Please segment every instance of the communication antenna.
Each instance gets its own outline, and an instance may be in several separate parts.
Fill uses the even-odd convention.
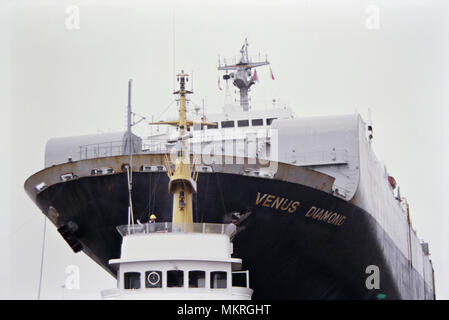
[[[131,125],[132,119],[131,121],[132,113],[131,99],[132,89],[132,79],[129,79],[128,84],[128,96],[127,115],[127,132],[129,136],[131,134],[131,130],[132,124]]]
[[[203,97],[202,102],[202,108],[203,112],[202,116],[205,117],[205,105],[204,100],[205,100]]]
[[[126,154],[132,154],[133,139],[132,128],[134,126],[146,119],[145,117],[133,112],[132,109],[132,79],[129,79],[128,84],[128,94],[127,117],[127,129],[125,141],[124,152]],[[135,118],[136,116],[140,118],[136,122]]]
[[[133,211],[132,198],[132,152],[133,154],[132,132],[131,130],[133,125],[132,122],[132,110],[131,103],[132,83],[132,79],[129,79],[128,84],[128,95],[127,118],[127,136],[126,140],[128,152],[130,156],[130,164],[126,166],[127,174],[127,182],[129,199],[128,208],[128,226],[134,223]]]
[[[220,59],[219,62],[218,70],[226,72],[222,79],[228,80],[232,78],[234,86],[238,88],[240,92],[240,106],[243,111],[248,111],[250,108],[249,102],[248,93],[252,85],[254,85],[258,80],[257,73],[255,69],[262,66],[269,65],[266,55],[265,61],[251,62],[249,57],[248,50],[248,42],[245,37],[245,41],[240,50],[240,59],[237,63],[233,64],[227,64],[226,59],[224,59],[224,65],[222,65]],[[228,76],[228,71],[232,72]],[[254,68],[254,72],[250,71]]]
[[[132,109],[132,79],[129,79],[128,84],[128,94],[127,117],[127,129],[124,150],[125,154],[129,154],[130,158],[129,165],[126,165],[127,174],[128,190],[129,195],[128,218],[128,225],[134,224],[134,219],[132,199],[132,183],[133,153],[134,143],[133,138],[132,127],[136,125],[142,121],[146,119],[146,118],[133,112]],[[135,116],[141,117],[136,122]]]
[[[176,89],[176,80],[175,82],[176,76],[176,65],[175,61],[176,55],[176,45],[175,31],[175,7],[173,7],[172,15],[172,19],[173,43],[173,91],[177,90]]]

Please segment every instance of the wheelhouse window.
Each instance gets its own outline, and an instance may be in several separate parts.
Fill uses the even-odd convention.
[[[271,124],[273,121],[274,120],[278,119],[276,118],[267,118],[266,121],[267,125],[271,125]]]
[[[247,273],[245,272],[233,272],[232,275],[232,286],[235,287],[247,287]]]
[[[124,289],[140,289],[141,285],[140,282],[140,278],[141,276],[139,272],[127,272],[125,273],[124,274]]]
[[[148,288],[161,288],[162,286],[162,272],[160,271],[146,271],[145,274],[145,287]]]
[[[262,126],[263,124],[263,119],[252,119],[251,124],[252,122],[252,126]]]
[[[216,272],[211,272],[210,281],[210,287],[214,289],[221,288],[226,288],[227,286],[227,274],[226,272],[218,271],[214,271]]]
[[[205,271],[189,271],[189,288],[205,288]]]
[[[230,121],[222,121],[221,123],[221,127],[224,128],[231,128],[235,126],[235,124],[233,120],[228,120]]]
[[[238,127],[245,127],[249,126],[249,120],[238,120],[237,125],[238,123]]]
[[[174,270],[169,270],[171,271],[167,271],[167,287],[183,287],[184,285],[184,271]]]
[[[215,124],[216,125],[207,125],[207,128],[210,129],[214,129],[218,128],[218,122],[211,122]]]

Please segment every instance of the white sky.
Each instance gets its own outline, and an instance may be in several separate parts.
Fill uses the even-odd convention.
[[[176,68],[194,72],[194,102],[199,104],[205,97],[209,113],[219,111],[224,99],[224,91],[217,91],[217,56],[228,57],[237,55],[244,38],[248,37],[250,54],[268,54],[276,80],[272,82],[267,68],[258,70],[260,81],[252,91],[252,101],[256,108],[265,108],[274,97],[288,102],[299,116],[341,114],[359,112],[366,119],[370,107],[374,126],[374,149],[400,185],[402,194],[410,202],[412,222],[420,237],[429,242],[436,275],[437,298],[449,299],[449,256],[446,245],[449,241],[449,219],[445,200],[449,175],[448,121],[449,117],[449,1],[391,1],[211,1],[156,2],[138,1],[42,1],[0,1],[0,102],[2,114],[1,134],[3,145],[0,189],[4,226],[0,242],[2,256],[0,278],[0,298],[36,299],[38,289],[44,217],[24,192],[23,183],[29,176],[43,168],[45,144],[52,137],[125,130],[127,79],[134,78],[133,105],[135,112],[150,118],[158,115],[172,100],[174,61]],[[82,253],[74,254],[52,225],[48,224],[42,291],[42,298],[99,298],[99,290],[115,286],[115,280]],[[68,265],[80,266],[80,290],[68,290],[61,287],[67,276],[64,271]],[[68,30],[65,23],[68,16],[65,8],[74,4],[80,9],[80,30]],[[379,30],[366,29],[368,5],[379,7]],[[144,123],[135,128],[138,134],[149,134],[149,129]]]

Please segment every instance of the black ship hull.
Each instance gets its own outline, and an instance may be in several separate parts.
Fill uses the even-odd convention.
[[[388,235],[369,213],[350,203],[324,192],[299,184],[270,179],[222,173],[199,173],[198,192],[194,197],[194,222],[224,223],[230,220],[231,213],[235,211],[243,214],[234,242],[234,255],[243,259],[243,269],[250,270],[250,285],[254,290],[253,299],[434,299],[433,289],[414,268]],[[110,175],[86,177],[52,185],[37,195],[36,203],[50,218],[75,251],[81,249],[99,264],[115,276],[115,270],[108,264],[109,259],[120,257],[121,238],[115,226],[126,224],[128,220],[127,178],[124,173]],[[149,212],[157,214],[158,222],[171,221],[172,197],[168,193],[168,178],[164,172],[139,172],[133,174],[133,198],[134,218],[146,223]],[[367,288],[366,281],[371,274],[366,268],[373,265],[379,268],[379,288]]]

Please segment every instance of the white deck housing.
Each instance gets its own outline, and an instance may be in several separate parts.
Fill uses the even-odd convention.
[[[249,288],[249,282],[248,271],[237,271],[241,265],[241,259],[231,257],[233,249],[230,237],[235,231],[235,225],[208,224],[202,223],[183,224],[161,223],[150,224],[127,226],[119,226],[119,231],[123,236],[122,251],[120,259],[112,259],[109,263],[118,265],[117,289],[103,290],[101,296],[105,299],[170,299],[199,300],[203,299],[214,300],[250,300],[253,290]],[[243,276],[244,280],[241,286],[233,285],[233,279],[238,276]]]

